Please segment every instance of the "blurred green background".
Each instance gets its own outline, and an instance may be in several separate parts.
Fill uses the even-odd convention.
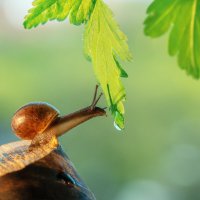
[[[143,31],[143,23],[145,16],[145,11],[150,1],[136,1],[107,1],[113,11],[122,29],[127,35],[129,39],[129,44],[134,56],[133,62],[123,64],[130,77],[123,80],[127,92],[126,111],[126,129],[122,132],[118,132],[113,125],[113,119],[109,114],[107,118],[96,118],[74,129],[60,139],[61,144],[75,165],[79,173],[95,194],[98,200],[200,200],[200,176],[200,81],[194,80],[178,67],[176,59],[168,56],[167,49],[167,35],[159,39],[151,39],[144,36]],[[1,0],[0,5],[0,138],[1,144],[16,140],[10,129],[10,121],[15,110],[27,103],[33,101],[46,101],[57,107],[62,114],[72,112],[90,104],[96,82],[92,69],[91,63],[87,62],[83,54],[83,27],[72,26],[66,21],[62,23],[52,22],[32,30],[24,30],[22,26],[23,17],[30,5],[30,0],[23,1]],[[103,98],[98,105],[105,106]]]

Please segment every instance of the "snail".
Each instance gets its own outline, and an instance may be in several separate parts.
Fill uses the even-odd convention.
[[[40,102],[30,103],[24,106],[17,110],[12,119],[11,125],[13,132],[20,138],[24,140],[20,143],[13,143],[7,144],[0,146],[0,176],[4,175],[11,172],[20,170],[32,163],[44,157],[58,147],[58,142],[57,138],[67,132],[71,129],[88,120],[94,117],[99,116],[103,116],[106,114],[105,109],[100,108],[96,106],[102,94],[102,92],[97,99],[97,94],[98,86],[96,86],[95,91],[94,97],[91,105],[71,114],[63,116],[59,116],[59,111],[53,106],[49,104],[44,102]]]

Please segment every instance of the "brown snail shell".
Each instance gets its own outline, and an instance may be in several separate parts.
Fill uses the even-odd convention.
[[[19,137],[23,139],[32,140],[36,135],[36,134],[44,132],[50,125],[51,123],[55,121],[59,114],[59,111],[53,106],[47,103],[43,102],[34,102],[26,105],[17,110],[12,119],[11,126],[14,133]]]

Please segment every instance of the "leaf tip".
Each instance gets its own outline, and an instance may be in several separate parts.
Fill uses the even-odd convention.
[[[124,123],[124,116],[118,111],[116,111],[115,115],[114,124],[115,128],[120,131],[124,130],[124,126],[125,128]]]

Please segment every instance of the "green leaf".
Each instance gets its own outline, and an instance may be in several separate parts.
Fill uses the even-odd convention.
[[[119,28],[116,22],[113,18],[112,12],[102,0],[97,0],[95,7],[86,27],[85,35],[84,36],[85,50],[87,57],[89,57],[93,64],[95,73],[97,78],[101,85],[111,111],[115,118],[115,123],[120,129],[124,129],[124,109],[123,102],[125,99],[125,91],[121,81],[119,77],[127,77],[127,73],[123,70],[117,59],[118,58],[124,61],[128,61],[132,59],[127,43],[127,39],[125,35]]]
[[[70,22],[73,24],[78,25],[83,23],[87,21],[89,18],[93,10],[96,0],[35,0],[33,3],[33,8],[29,10],[29,14],[25,17],[24,26],[25,28],[30,29],[30,28],[38,26],[40,24],[45,24],[47,21],[52,20],[57,20],[61,21],[65,20],[68,16],[69,15]]]
[[[198,79],[200,75],[199,73],[200,65],[200,0],[155,0],[149,7],[147,11],[148,16],[144,22],[145,26],[145,34],[152,37],[158,37],[162,35],[170,29],[171,31],[169,41],[169,53],[171,56],[178,55],[178,62],[181,68],[186,69],[187,73]]]

